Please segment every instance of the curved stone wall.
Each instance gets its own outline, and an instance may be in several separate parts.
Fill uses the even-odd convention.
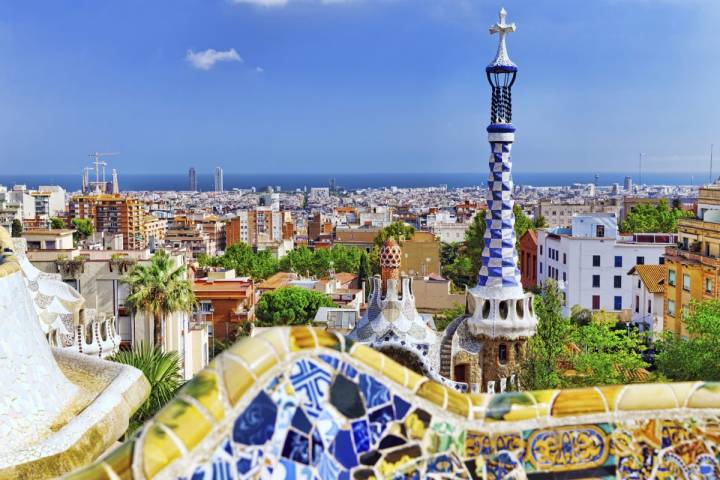
[[[275,328],[258,337],[246,339],[226,351],[190,382],[171,403],[144,427],[140,435],[70,478],[179,478],[196,480],[214,478],[312,478],[331,479],[408,478],[716,478],[720,473],[717,462],[720,434],[720,385],[701,382],[600,387],[565,391],[514,392],[494,395],[462,394],[422,377],[366,346],[352,344],[343,337],[307,327]]]

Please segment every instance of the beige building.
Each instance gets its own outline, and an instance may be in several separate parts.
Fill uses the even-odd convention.
[[[37,250],[69,250],[74,248],[73,234],[75,230],[67,229],[39,229],[35,230],[28,230],[23,232],[22,237],[26,239],[28,249]]]
[[[588,200],[583,203],[571,203],[555,202],[551,200],[542,200],[537,203],[534,214],[535,218],[542,216],[545,220],[548,227],[569,227],[572,223],[572,216],[594,213],[614,213],[618,218],[622,209],[616,200],[611,199],[607,200],[594,201]]]
[[[417,231],[411,239],[401,242],[402,250],[402,257],[400,269],[402,275],[407,275],[413,277],[423,277],[434,274],[441,274],[440,251],[440,240],[433,234],[429,232]]]

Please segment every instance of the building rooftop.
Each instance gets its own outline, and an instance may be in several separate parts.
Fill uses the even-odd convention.
[[[666,273],[666,269],[664,265],[636,265],[627,273],[631,275],[637,273],[645,286],[650,293],[664,293],[664,282]]]

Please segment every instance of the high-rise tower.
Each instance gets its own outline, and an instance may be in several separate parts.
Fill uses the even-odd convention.
[[[477,286],[470,290],[468,297],[469,311],[468,327],[471,333],[483,341],[482,377],[483,387],[492,390],[500,389],[496,382],[515,376],[524,352],[526,339],[535,334],[537,322],[532,307],[532,295],[524,293],[521,283],[516,242],[512,171],[511,149],[514,139],[515,128],[512,123],[512,103],[511,90],[517,77],[518,68],[509,58],[506,45],[506,35],[515,31],[515,23],[505,23],[507,13],[503,8],[499,15],[499,22],[490,28],[490,34],[499,34],[499,46],[494,60],[486,68],[486,75],[492,88],[490,124],[487,129],[491,152],[489,161],[490,173],[488,180],[488,212],[481,266]]]
[[[224,176],[223,169],[220,167],[216,167],[215,171],[215,175],[214,182],[215,192],[223,192],[224,190]]]
[[[188,174],[188,178],[189,184],[188,182],[189,191],[196,192],[198,191],[197,177],[195,168],[191,167],[189,170]]]

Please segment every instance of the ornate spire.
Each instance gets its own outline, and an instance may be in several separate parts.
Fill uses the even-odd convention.
[[[382,293],[387,294],[388,280],[393,280],[399,283],[400,277],[401,253],[401,248],[394,239],[390,238],[384,242],[380,252],[381,277],[382,281]]]
[[[508,55],[505,43],[505,35],[515,32],[515,23],[506,24],[505,20],[507,13],[504,8],[500,8],[499,22],[490,27],[490,34],[499,34],[499,40],[497,52],[493,61],[487,68],[495,70],[496,69],[501,68],[506,71],[517,71],[517,67],[512,61]]]
[[[507,13],[503,7],[499,14],[499,22],[489,28],[490,34],[499,34],[499,44],[495,59],[486,68],[486,73],[488,80],[492,87],[491,124],[495,125],[500,124],[510,124],[512,120],[512,111],[511,88],[514,83],[518,69],[516,65],[511,61],[508,55],[506,45],[506,35],[515,31],[516,27],[514,23],[508,24],[505,21]]]

